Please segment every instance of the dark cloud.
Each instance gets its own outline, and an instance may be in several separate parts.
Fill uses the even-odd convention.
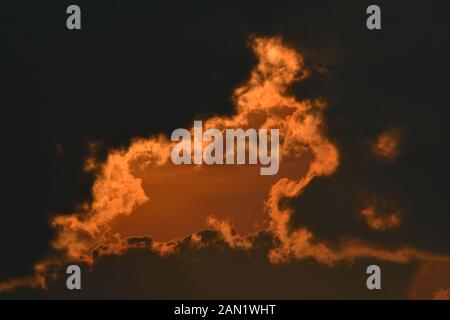
[[[332,90],[323,93],[331,104],[327,111],[328,132],[340,149],[341,162],[339,171],[332,176],[315,180],[302,196],[292,201],[297,213],[293,220],[293,227],[304,224],[316,231],[319,236],[332,240],[344,235],[356,235],[381,243],[408,243],[424,249],[450,253],[448,204],[449,150],[449,131],[445,122],[449,115],[448,106],[449,65],[448,60],[449,51],[447,27],[448,3],[440,3],[430,6],[422,2],[411,2],[407,5],[395,6],[383,5],[383,30],[378,34],[372,34],[354,27],[355,32],[337,32],[341,58],[336,60],[330,73]],[[355,215],[365,206],[368,197],[374,197],[389,204],[403,213],[403,222],[399,228],[383,235],[368,230],[362,220],[355,219]],[[393,162],[382,161],[373,155],[370,143],[383,133],[394,128],[402,132],[401,151]],[[436,24],[424,23],[432,19]]]
[[[1,280],[32,274],[34,263],[47,255],[53,234],[48,222],[53,214],[71,212],[82,202],[89,199],[94,175],[83,173],[84,161],[90,153],[89,141],[102,141],[97,154],[102,158],[109,148],[128,145],[132,137],[170,131],[177,127],[187,127],[197,115],[229,114],[233,111],[230,99],[233,88],[244,81],[255,61],[246,45],[250,34],[281,34],[288,43],[304,52],[308,66],[315,70],[309,79],[292,89],[298,98],[322,97],[330,104],[327,112],[328,134],[340,149],[341,166],[333,176],[314,180],[300,197],[289,202],[295,207],[292,226],[306,225],[322,239],[334,242],[341,236],[356,236],[378,244],[410,244],[426,250],[449,254],[448,177],[448,86],[449,82],[448,3],[419,1],[395,2],[380,1],[383,12],[383,30],[372,34],[364,28],[365,2],[292,1],[278,4],[249,1],[241,4],[204,2],[171,4],[160,2],[81,2],[84,29],[76,34],[65,30],[65,9],[69,2],[57,3],[7,4],[2,44],[8,85],[3,101],[3,181],[6,206],[0,224]],[[330,268],[306,261],[283,266],[270,265],[265,254],[254,255],[213,247],[166,259],[138,248],[123,256],[100,257],[92,272],[85,270],[87,288],[80,297],[126,297],[315,298],[373,297],[363,286],[367,261]],[[405,214],[401,227],[383,234],[369,229],[363,219],[355,218],[367,196],[375,196],[399,208]],[[406,133],[402,152],[394,163],[381,162],[371,153],[370,142],[390,127],[401,127]],[[378,297],[397,298],[405,297],[413,266],[382,264],[395,287]],[[49,292],[18,290],[12,296],[73,297],[63,289],[63,278],[49,285]],[[130,244],[149,243],[150,238],[129,239]]]
[[[122,256],[110,255],[99,257],[93,267],[83,266],[82,271],[82,291],[70,291],[66,289],[64,272],[55,280],[49,281],[47,290],[18,289],[14,292],[4,293],[4,297],[12,298],[21,297],[31,298],[94,299],[284,299],[400,299],[405,297],[409,289],[411,280],[418,267],[414,264],[402,265],[376,262],[381,266],[383,273],[382,291],[368,291],[365,284],[367,266],[376,261],[368,259],[358,260],[352,263],[343,263],[331,268],[310,260],[290,264],[274,265],[267,260],[267,251],[271,243],[264,233],[259,234],[254,241],[260,245],[255,250],[249,251],[232,249],[225,242],[221,241],[219,235],[211,231],[203,231],[201,236],[208,237],[204,244],[209,244],[201,249],[187,245],[189,238],[184,241],[178,246],[179,254],[162,257],[148,249],[132,249]]]

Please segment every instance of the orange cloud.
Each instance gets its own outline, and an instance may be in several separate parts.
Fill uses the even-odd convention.
[[[59,231],[53,247],[65,251],[69,259],[92,262],[91,251],[100,245],[113,245],[120,242],[124,234],[130,236],[140,225],[153,224],[159,219],[156,215],[168,217],[168,221],[158,224],[158,229],[166,231],[158,236],[162,239],[178,238],[204,227],[208,216],[221,210],[222,205],[217,205],[217,199],[230,193],[230,202],[237,202],[238,190],[248,197],[251,186],[242,191],[239,184],[244,181],[234,171],[250,181],[255,169],[250,165],[232,168],[198,166],[186,167],[172,165],[168,159],[173,143],[163,136],[156,138],[135,140],[127,150],[113,150],[101,168],[93,187],[93,202],[86,205],[84,209],[69,216],[56,216],[52,225]],[[290,83],[306,75],[302,57],[295,51],[282,45],[281,38],[257,38],[252,41],[252,46],[260,61],[251,74],[248,82],[235,91],[236,114],[231,117],[214,117],[204,121],[204,129],[215,128],[222,130],[229,128],[278,128],[282,137],[280,149],[282,166],[286,163],[287,170],[280,173],[286,176],[296,176],[295,170],[303,167],[314,174],[332,173],[337,164],[337,149],[321,135],[322,120],[321,111],[325,105],[319,101],[298,101],[287,93]],[[261,217],[247,220],[248,212],[241,212],[242,217],[235,215],[233,221],[245,220],[249,232],[251,221],[263,226],[263,202],[271,186],[279,177],[260,178],[263,188],[257,187],[259,201],[252,207],[246,207]],[[211,180],[226,184],[224,189],[217,185],[219,196],[214,197],[214,201],[204,196],[207,192],[202,185],[211,186]],[[222,232],[223,236],[234,245],[231,234],[224,223],[210,218],[207,223]],[[127,225],[126,218],[141,209],[146,221]],[[171,201],[170,197],[184,181],[189,181],[191,190],[179,190],[174,194],[185,202]],[[180,228],[179,233],[171,233],[169,229],[178,229],[173,225],[189,226],[191,221],[201,220],[202,224],[197,223],[186,229]],[[234,214],[230,211],[222,214],[223,220]],[[227,174],[237,179],[226,183]],[[311,167],[307,169],[309,158],[314,157]],[[200,195],[198,201],[191,201],[196,195]],[[154,219],[147,218],[156,211]],[[249,197],[249,201],[254,203],[256,199]],[[147,185],[151,192],[145,193]],[[168,189],[160,192],[165,185]],[[196,211],[201,212],[198,219]],[[153,199],[152,188],[155,195]]]
[[[401,134],[399,130],[394,129],[390,129],[380,135],[372,145],[372,150],[375,155],[381,159],[386,160],[394,160],[399,155],[401,138]]]
[[[280,171],[277,176],[260,176],[257,167],[251,165],[233,166],[176,166],[169,161],[170,152],[174,144],[164,136],[135,139],[127,149],[111,150],[103,165],[88,158],[86,170],[96,169],[97,175],[92,191],[93,201],[82,205],[72,214],[55,216],[51,224],[58,232],[52,247],[63,255],[58,261],[44,264],[44,270],[37,270],[35,276],[25,280],[18,280],[0,285],[0,291],[28,284],[45,287],[45,279],[41,275],[53,265],[79,261],[94,264],[95,255],[122,254],[131,248],[142,247],[164,254],[175,254],[180,241],[188,234],[192,247],[201,244],[201,236],[197,231],[208,227],[218,232],[229,247],[244,250],[252,250],[252,233],[263,230],[271,234],[277,244],[270,252],[268,257],[273,264],[310,258],[330,266],[340,261],[349,261],[361,257],[370,257],[404,264],[415,259],[430,261],[448,261],[448,257],[431,254],[411,248],[386,249],[368,245],[357,239],[342,241],[337,248],[317,239],[312,231],[303,227],[292,231],[289,226],[293,208],[279,206],[282,200],[299,196],[312,180],[320,176],[332,175],[339,168],[339,150],[326,136],[326,124],[322,115],[327,103],[319,99],[298,101],[288,90],[291,84],[308,76],[302,56],[294,50],[285,46],[279,37],[268,38],[260,37],[252,40],[251,45],[259,60],[258,64],[251,72],[249,80],[234,92],[235,114],[229,117],[219,116],[204,120],[204,129],[215,128],[222,130],[229,128],[277,128],[280,132]],[[389,159],[397,154],[398,142],[390,133],[380,137],[374,147],[375,152]],[[376,225],[396,224],[390,221],[372,222],[381,218],[366,213],[366,218]],[[154,241],[142,234],[154,236]]]
[[[0,282],[0,292],[8,291],[13,290],[18,287],[44,288],[46,288],[46,281],[50,278],[54,279],[58,275],[54,272],[56,268],[60,267],[61,260],[55,259],[50,260],[46,260],[36,263],[34,267],[34,273],[28,277],[20,278],[13,278],[3,282]]]
[[[362,217],[364,217],[369,227],[375,230],[385,231],[391,229],[398,227],[401,223],[401,218],[399,213],[394,213],[387,215],[377,215],[376,210],[374,206],[370,206],[363,209],[360,213]]]
[[[435,261],[423,263],[414,277],[408,292],[408,297],[411,299],[449,299],[450,277],[450,263],[447,259],[446,261]]]

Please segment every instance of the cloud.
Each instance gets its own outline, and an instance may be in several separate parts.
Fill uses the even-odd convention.
[[[234,98],[236,106],[236,114],[231,117],[213,117],[204,122],[205,129],[214,128],[221,130],[228,128],[279,128],[283,138],[280,149],[282,158],[296,158],[299,162],[304,161],[302,157],[307,151],[312,153],[314,160],[310,166],[308,175],[310,180],[314,175],[331,174],[338,165],[338,154],[336,148],[322,135],[321,128],[323,121],[321,112],[326,105],[321,101],[298,101],[288,93],[289,86],[295,81],[307,76],[302,57],[295,51],[284,46],[280,38],[254,38],[251,45],[260,62],[252,72],[247,83],[235,90]],[[162,136],[156,138],[140,139],[133,142],[127,150],[112,150],[101,168],[93,187],[93,202],[85,205],[81,211],[67,216],[63,215],[54,218],[52,224],[58,231],[58,235],[53,244],[54,248],[65,252],[68,260],[92,263],[92,250],[101,245],[115,247],[122,242],[119,235],[115,232],[112,223],[118,216],[131,215],[135,209],[148,201],[152,202],[151,195],[147,196],[142,186],[142,180],[133,174],[133,165],[143,170],[147,167],[158,168],[165,165],[170,165],[168,161],[169,153],[174,144]],[[209,225],[222,232],[223,236],[233,244],[236,240],[232,235],[227,224],[209,217]],[[248,246],[245,241],[239,245]],[[172,183],[177,183],[176,178]]]
[[[199,249],[207,246],[211,233],[200,232],[192,226],[187,235],[181,231],[168,240],[151,239],[152,234],[125,236],[121,226],[141,209],[158,203],[157,195],[159,182],[165,181],[172,189],[159,195],[164,203],[176,204],[184,216],[176,220],[171,216],[172,212],[160,211],[156,214],[172,217],[171,222],[163,225],[160,229],[167,230],[179,225],[188,225],[203,203],[207,203],[202,219],[214,232],[215,244],[223,242],[228,248],[251,252],[257,245],[257,241],[262,232],[269,235],[271,247],[267,251],[268,261],[276,265],[294,261],[313,260],[317,263],[329,267],[342,262],[352,262],[356,259],[372,258],[392,263],[405,264],[416,260],[443,262],[449,261],[449,257],[419,250],[412,247],[388,248],[368,244],[359,239],[342,239],[338,244],[331,244],[318,238],[313,231],[303,226],[292,231],[290,224],[294,209],[284,204],[285,200],[299,197],[315,178],[333,175],[339,168],[341,156],[337,147],[326,135],[326,125],[323,114],[327,103],[320,99],[298,101],[289,90],[293,83],[307,78],[311,72],[305,67],[303,57],[293,49],[286,46],[279,37],[256,37],[251,40],[251,46],[258,59],[258,63],[252,71],[248,81],[234,91],[235,114],[231,116],[215,116],[203,121],[205,129],[214,128],[221,130],[228,128],[276,128],[281,131],[280,166],[286,168],[273,180],[265,180],[266,193],[263,199],[251,195],[249,190],[242,187],[238,178],[227,184],[225,190],[235,196],[243,193],[249,201],[257,204],[256,209],[248,210],[244,214],[257,216],[258,228],[245,234],[237,232],[234,223],[238,224],[247,217],[236,215],[228,219],[234,213],[230,210],[224,220],[212,216],[219,207],[211,205],[212,200],[201,196],[198,202],[185,203],[173,196],[175,185],[181,181],[180,170],[191,170],[183,173],[196,181],[200,171],[207,174],[208,188],[215,181],[221,181],[216,174],[224,169],[220,167],[193,166],[188,169],[176,167],[168,161],[173,144],[165,135],[135,139],[128,148],[111,150],[104,163],[98,164],[89,157],[85,170],[95,170],[97,174],[92,190],[92,202],[82,204],[73,214],[55,216],[51,222],[57,233],[52,247],[59,253],[57,258],[37,264],[35,275],[25,279],[17,279],[0,284],[0,291],[11,290],[19,286],[46,287],[45,278],[55,268],[71,261],[93,265],[99,257],[124,255],[131,250],[142,249],[166,256],[176,255],[184,245]],[[399,137],[391,131],[381,135],[374,144],[373,152],[380,157],[391,160],[398,155]],[[393,227],[399,222],[393,216],[382,218],[367,210],[362,214],[372,227],[381,229]],[[184,191],[191,197],[204,191],[201,186],[192,187]],[[147,221],[151,223],[157,220],[145,211]],[[155,190],[154,194],[145,190],[146,185]],[[252,170],[252,166],[247,166],[238,170]],[[157,174],[164,173],[159,181]],[[220,191],[213,199],[220,198]]]
[[[373,229],[382,231],[392,229],[398,227],[401,223],[400,213],[394,213],[387,215],[377,215],[376,210],[374,206],[370,206],[363,209],[360,213],[362,217],[364,217],[369,227]]]
[[[408,291],[408,297],[411,299],[449,299],[448,295],[450,286],[450,263],[447,259],[446,261],[436,261],[426,262],[422,264],[414,276]]]
[[[399,154],[400,150],[400,146],[401,140],[402,135],[399,129],[389,129],[378,136],[376,140],[372,143],[372,150],[375,155],[382,160],[386,160],[391,161],[397,158]]]
[[[0,282],[0,292],[3,292],[13,290],[19,287],[44,288],[45,290],[47,281],[56,277],[56,275],[54,272],[55,268],[59,268],[62,261],[60,260],[47,260],[34,264],[34,273],[28,277],[18,278],[13,278],[3,282]]]

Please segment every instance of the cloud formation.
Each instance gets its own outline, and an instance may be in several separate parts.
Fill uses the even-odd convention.
[[[384,160],[393,161],[399,154],[400,150],[401,134],[400,130],[396,129],[389,129],[378,136],[372,145],[372,149],[374,154],[379,158]]]
[[[361,216],[364,217],[369,227],[373,229],[382,231],[392,229],[398,227],[401,223],[400,214],[396,213],[385,215],[377,215],[375,206],[369,206],[361,211]]]
[[[278,264],[310,259],[327,266],[334,266],[340,262],[351,262],[358,258],[373,258],[384,261],[403,264],[416,260],[442,262],[448,262],[450,257],[422,251],[412,247],[386,248],[369,244],[359,239],[343,239],[337,244],[331,244],[318,238],[313,231],[303,226],[293,231],[290,226],[293,209],[283,203],[287,199],[299,197],[312,181],[318,177],[333,175],[339,169],[340,157],[338,147],[326,136],[326,125],[323,114],[327,103],[320,99],[298,101],[289,90],[292,84],[308,77],[310,71],[305,68],[303,57],[293,49],[285,46],[279,37],[258,37],[251,40],[251,46],[258,59],[258,63],[251,73],[248,81],[234,91],[235,112],[233,116],[216,116],[203,121],[205,129],[216,128],[223,131],[229,128],[276,128],[280,130],[280,166],[291,164],[283,177],[270,182],[267,195],[256,214],[267,214],[267,224],[252,233],[242,234],[236,231],[231,221],[219,219],[210,215],[205,220],[206,226],[215,231],[230,249],[251,250],[255,247],[255,233],[266,232],[271,236],[273,245],[268,252],[268,258],[271,263]],[[58,215],[53,218],[52,225],[58,233],[52,246],[58,254],[57,258],[44,261],[36,265],[35,275],[24,279],[13,279],[0,285],[0,291],[11,290],[19,286],[45,287],[45,280],[54,268],[70,262],[82,262],[92,266],[98,256],[113,255],[123,255],[131,249],[144,248],[162,255],[176,254],[181,244],[187,242],[196,249],[206,245],[204,233],[191,230],[191,235],[179,234],[169,241],[159,241],[151,239],[151,234],[144,236],[124,237],[117,229],[117,219],[133,215],[138,208],[153,201],[152,194],[147,194],[143,186],[146,182],[135,171],[158,170],[170,167],[170,152],[174,144],[164,135],[155,137],[135,139],[127,149],[111,149],[104,163],[98,164],[91,158],[87,159],[86,170],[98,170],[92,190],[92,202],[82,204],[76,211],[69,215]],[[390,131],[381,135],[373,145],[373,152],[383,159],[394,160],[398,154],[399,136],[394,132]],[[369,207],[360,212],[370,227],[379,230],[389,229],[400,225],[400,218],[395,214],[385,217],[376,216],[374,207]],[[298,168],[306,164],[305,173],[298,177]],[[216,208],[209,208],[213,215]],[[206,170],[201,166],[195,170]],[[177,183],[177,177],[173,178],[173,183]]]

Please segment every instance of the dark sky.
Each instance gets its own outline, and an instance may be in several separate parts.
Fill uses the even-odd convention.
[[[128,145],[133,137],[172,132],[174,128],[189,127],[195,118],[233,113],[231,98],[234,88],[245,81],[256,61],[248,47],[249,37],[280,35],[286,43],[302,52],[308,67],[328,69],[326,73],[315,73],[291,89],[298,99],[321,97],[329,103],[326,115],[328,135],[340,150],[341,164],[337,174],[315,180],[302,196],[290,201],[296,210],[291,227],[305,225],[314,230],[321,238],[331,242],[342,236],[352,235],[380,244],[408,245],[443,254],[450,254],[449,224],[449,92],[449,1],[375,1],[382,8],[382,30],[368,31],[365,25],[365,9],[373,1],[178,1],[10,1],[2,5],[0,34],[3,84],[1,97],[2,119],[3,208],[0,225],[0,281],[31,274],[34,263],[51,253],[50,243],[55,235],[48,222],[55,213],[70,213],[83,201],[89,199],[94,176],[82,172],[90,141],[102,142],[97,157],[104,158],[109,149]],[[368,297],[356,280],[345,293],[330,290],[330,281],[339,288],[339,273],[348,280],[355,269],[362,270],[364,263],[332,269],[322,266],[313,267],[306,262],[277,268],[258,256],[250,258],[244,254],[213,249],[195,254],[205,265],[193,266],[189,258],[175,257],[163,262],[138,250],[127,254],[127,259],[104,257],[89,276],[92,284],[83,297],[131,297],[160,298],[250,297],[293,298]],[[360,193],[378,193],[403,208],[407,217],[399,230],[381,235],[367,229],[363,222],[350,215],[361,202]],[[394,164],[375,161],[367,151],[367,142],[391,127],[402,129],[404,141],[399,159]],[[415,266],[400,270],[397,264],[386,265],[389,274],[403,276],[383,298],[404,297]],[[214,288],[192,289],[193,278],[206,273],[205,285],[227,271],[231,279],[248,279],[244,289],[234,291],[241,281],[223,283],[219,292]],[[66,6],[76,4],[82,8],[82,31],[66,30]],[[56,281],[46,293],[25,290],[14,293],[13,297],[60,297],[67,294]],[[153,267],[147,276],[150,288],[140,287],[140,278],[126,280],[116,275],[126,273],[131,264],[137,274],[146,273],[136,265]],[[110,274],[119,280],[117,293],[107,285]],[[292,281],[304,289],[283,290]],[[235,265],[238,277],[221,267]],[[252,268],[254,264],[261,266],[256,274]],[[317,283],[308,282],[310,278],[319,279]]]

